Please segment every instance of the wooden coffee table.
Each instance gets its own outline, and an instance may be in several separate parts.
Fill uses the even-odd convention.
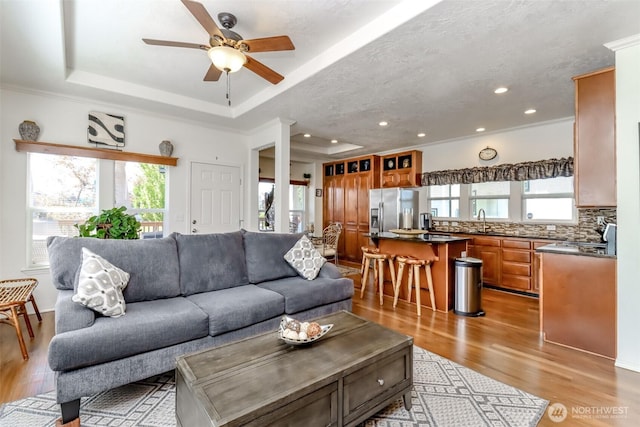
[[[410,411],[413,374],[413,339],[347,312],[341,312],[316,319],[321,325],[333,323],[334,327],[326,336],[308,346],[290,346],[278,338],[275,331],[216,348],[178,357],[176,371],[176,417],[178,426],[306,426],[354,426],[378,412],[397,399],[403,396],[405,408]]]

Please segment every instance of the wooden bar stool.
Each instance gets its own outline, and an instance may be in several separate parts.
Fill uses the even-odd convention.
[[[37,317],[40,322],[42,319],[34,299],[32,293],[38,283],[37,279],[29,278],[21,279],[4,280],[0,281],[0,322],[11,324],[15,328],[21,351],[24,360],[28,360],[29,356],[27,351],[19,321],[19,316],[22,315],[26,325],[30,337],[34,339],[34,335],[25,305],[27,302],[31,302]]]
[[[390,271],[390,274],[394,290],[396,286],[394,259],[396,255],[385,253],[381,253],[378,249],[362,246],[363,257],[361,283],[361,298],[363,298],[365,289],[368,281],[368,276],[371,260],[374,262],[374,284],[377,277],[380,296],[380,305],[383,305],[384,275],[384,264],[387,260]]]
[[[428,284],[428,288],[430,295],[432,311],[436,311],[434,291],[433,282],[431,272],[431,263],[438,260],[436,258],[429,260],[419,259],[409,256],[397,256],[396,260],[398,263],[398,271],[394,291],[394,300],[393,307],[395,308],[397,304],[403,273],[405,266],[409,266],[408,277],[408,285],[407,289],[408,293],[407,302],[411,303],[411,298],[414,276],[415,278],[417,315],[421,317],[421,297],[420,268],[424,267]]]

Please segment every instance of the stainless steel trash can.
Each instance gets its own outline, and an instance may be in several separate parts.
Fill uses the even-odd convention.
[[[485,314],[481,307],[482,281],[482,260],[470,257],[455,258],[455,295],[454,314],[475,317],[480,316],[484,316]]]

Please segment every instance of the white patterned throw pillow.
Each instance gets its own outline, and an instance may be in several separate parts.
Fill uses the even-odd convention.
[[[312,243],[304,234],[289,251],[285,254],[284,258],[300,275],[308,280],[312,280],[315,279],[326,260],[316,249]]]
[[[130,275],[112,264],[108,261],[83,246],[82,251],[83,259],[79,277],[77,292],[73,295],[72,300],[106,316],[113,317],[118,317],[125,314],[125,301],[122,292],[128,283]]]

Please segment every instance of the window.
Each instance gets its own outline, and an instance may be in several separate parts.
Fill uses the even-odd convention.
[[[523,181],[511,181],[433,186],[426,187],[426,194],[428,198],[428,207],[433,215],[440,218],[458,218],[462,220],[477,220],[480,209],[484,209],[486,219],[532,222],[566,222],[575,223],[577,214],[574,204],[573,177],[558,177],[546,179]]]
[[[27,210],[31,221],[28,227],[28,267],[43,267],[48,265],[48,256],[46,252],[46,240],[49,235],[78,236],[78,231],[73,225],[81,222],[103,210],[114,206],[100,206],[98,197],[101,178],[110,189],[113,180],[115,206],[127,206],[127,212],[135,214],[142,225],[141,238],[162,237],[165,214],[165,184],[166,166],[157,165],[48,154],[29,153],[29,161],[28,183],[29,193]]]
[[[294,233],[305,231],[306,185],[291,184],[289,187],[289,232]],[[273,231],[275,224],[275,207],[273,204],[274,190],[275,186],[272,182],[260,181],[258,190],[259,228],[260,231]]]
[[[522,183],[522,209],[524,221],[549,221],[554,220],[567,221],[571,221],[575,218],[573,182],[573,177],[559,177],[554,178],[524,181]]]
[[[431,214],[435,217],[439,217],[448,218],[446,217],[457,218],[460,216],[460,184],[449,185],[428,186],[428,196],[430,201],[429,206]]]
[[[139,163],[134,162],[114,161],[115,206],[127,206],[127,213],[134,214],[141,223],[141,238],[145,239],[163,237],[163,225],[165,214],[165,184],[166,166],[162,165]]]
[[[470,185],[470,194],[469,198],[470,204],[470,217],[477,218],[480,209],[484,209],[486,218],[499,219],[509,219],[510,182],[502,181],[500,182],[495,182],[475,183]]]
[[[48,266],[48,257],[46,251],[46,238],[51,235],[70,236],[78,236],[78,231],[73,225],[84,220],[98,212],[97,183],[98,161],[94,159],[44,154],[30,153],[28,158],[29,164],[29,171],[28,176],[29,182],[28,213],[30,218],[28,246],[28,267]]]
[[[305,197],[307,188],[306,185],[292,185],[289,186],[289,214],[290,232],[295,233],[301,232],[305,230],[305,215],[306,197]]]

